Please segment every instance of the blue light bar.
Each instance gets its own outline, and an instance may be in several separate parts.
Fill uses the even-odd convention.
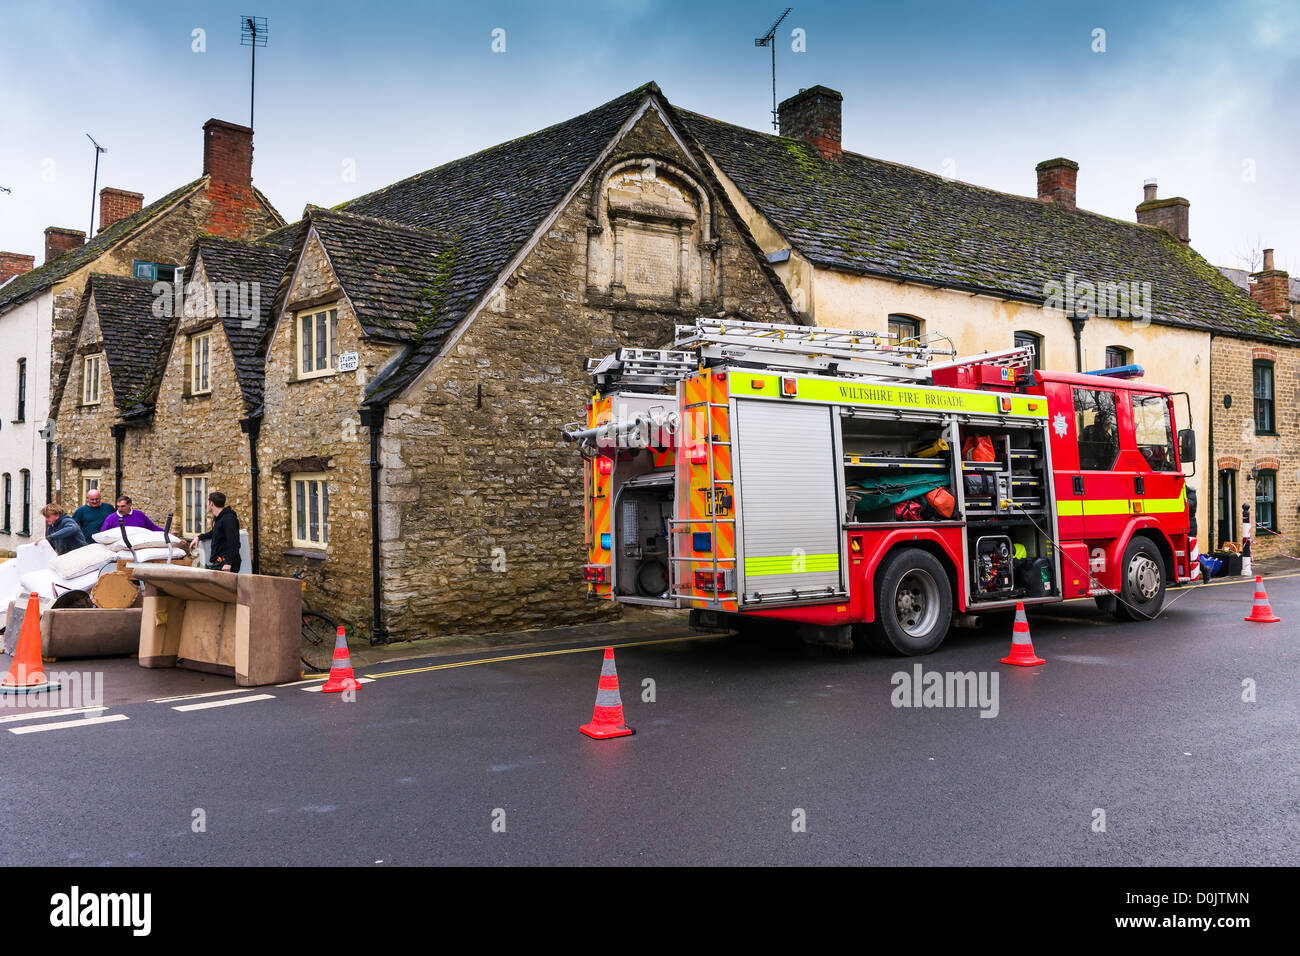
[[[600,538],[600,546],[602,550],[610,550],[612,544],[611,533],[601,533]]]
[[[1142,366],[1134,364],[1127,365],[1092,371],[1085,374],[1107,377],[1112,377],[1130,379],[1143,377],[1145,373]]]

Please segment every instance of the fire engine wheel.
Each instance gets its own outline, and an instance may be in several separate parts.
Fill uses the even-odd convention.
[[[886,558],[877,572],[876,616],[882,635],[891,647],[900,654],[911,656],[929,653],[940,645],[948,632],[951,619],[952,599],[948,576],[940,562],[930,553],[920,549],[909,548],[892,553]]]
[[[1146,537],[1134,537],[1127,546],[1122,563],[1123,577],[1120,600],[1116,601],[1115,615],[1123,620],[1140,621],[1153,619],[1159,612],[1164,602],[1166,588],[1165,565],[1157,547]]]

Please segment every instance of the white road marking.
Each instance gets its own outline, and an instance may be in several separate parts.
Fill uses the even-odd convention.
[[[157,699],[151,699],[151,702],[160,703],[170,703],[174,701],[196,699],[235,694],[251,693],[253,688],[233,688],[228,690],[215,691],[195,694],[174,696]]]
[[[315,686],[303,687],[300,689],[307,692],[322,692],[324,684],[322,683]],[[363,677],[355,678],[358,683],[366,683],[373,682],[374,678]]]
[[[327,675],[323,675],[318,677],[309,678],[302,680],[276,685],[278,687],[291,687],[314,683],[323,682],[328,679]]]
[[[0,717],[0,723],[23,721],[35,719],[64,716],[89,712],[102,712],[108,708],[102,706],[93,707],[77,708],[48,711],[34,711],[22,714]]]
[[[175,706],[171,709],[181,712],[212,708],[263,700],[274,699],[274,695],[266,694],[260,694],[246,697],[240,697],[209,701],[194,704]]]
[[[19,727],[9,728],[9,732],[15,734],[24,734],[51,730],[72,728],[128,720],[128,716],[124,714],[114,714],[97,717],[86,717],[65,721]]]

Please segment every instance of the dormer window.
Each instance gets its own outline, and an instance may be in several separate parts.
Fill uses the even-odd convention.
[[[337,331],[337,309],[332,309],[297,314],[297,377],[301,379],[324,376],[334,373],[333,358]]]
[[[136,278],[158,281],[175,282],[177,266],[139,260],[134,260],[134,274]]]

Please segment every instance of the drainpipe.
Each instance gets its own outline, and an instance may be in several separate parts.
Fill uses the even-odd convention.
[[[122,447],[127,426],[119,423],[111,426],[111,431],[115,444],[114,493],[114,498],[120,497],[124,492],[122,486],[123,475],[122,466]]]
[[[387,643],[387,634],[383,624],[381,595],[382,589],[380,554],[380,508],[379,504],[380,458],[380,443],[386,406],[380,404],[360,408],[361,425],[369,430],[370,439],[371,511],[372,610],[372,634],[370,640],[371,646]]]
[[[1081,336],[1088,317],[1086,309],[1081,312],[1077,310],[1069,316],[1073,330],[1076,352],[1076,371],[1080,373],[1084,372],[1082,357],[1082,349]]]
[[[1206,453],[1204,473],[1207,476],[1204,491],[1207,503],[1207,527],[1198,539],[1204,538],[1208,546],[1202,549],[1202,553],[1208,554],[1216,545],[1217,539],[1216,511],[1218,483],[1217,468],[1214,455],[1213,425],[1214,411],[1213,367],[1212,362],[1214,334],[1210,332],[1210,346],[1207,356],[1207,374],[1210,382],[1209,395],[1209,409],[1207,426]]]
[[[259,466],[257,451],[257,441],[259,436],[261,419],[258,413],[240,421],[241,431],[248,435],[250,455],[251,521],[251,554],[253,574],[260,574],[260,536],[259,499],[260,495]]]

